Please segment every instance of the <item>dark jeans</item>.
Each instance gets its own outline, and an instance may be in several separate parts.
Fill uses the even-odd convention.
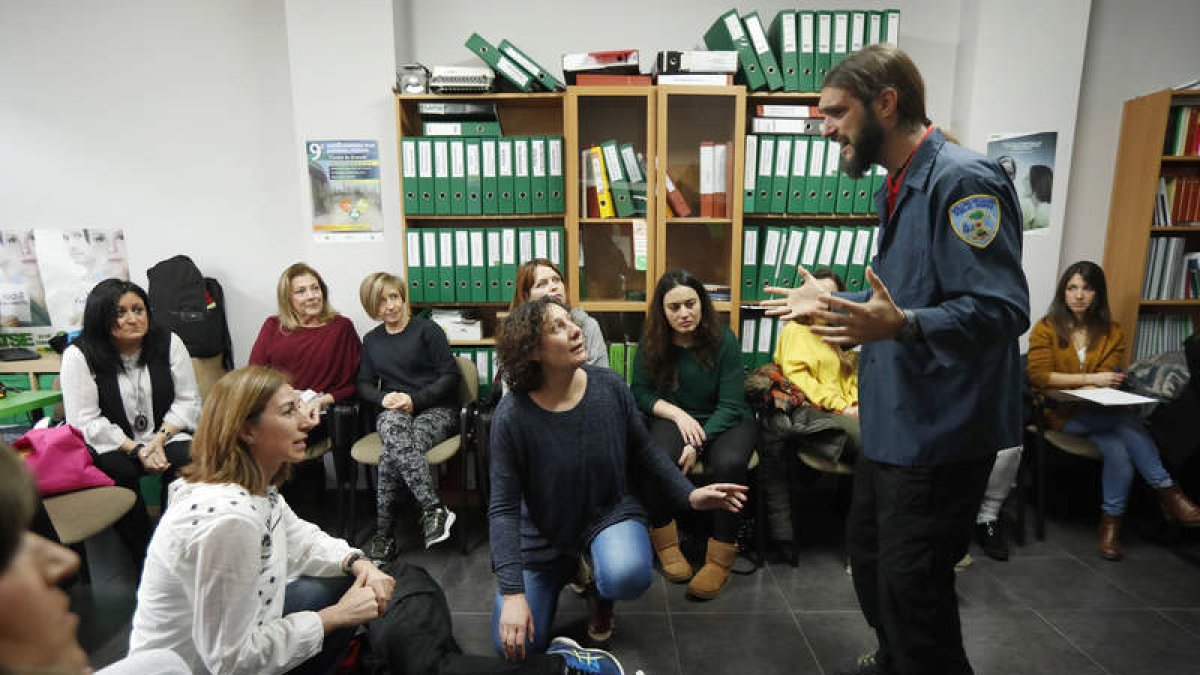
[[[966,554],[995,455],[984,458],[936,466],[912,467],[889,465],[862,458],[856,463],[847,537],[853,580],[864,616],[877,633],[881,672],[905,675],[967,675],[973,673],[964,651],[955,590],[954,564]]]
[[[755,419],[743,420],[736,426],[707,439],[705,447],[701,452],[706,473],[715,482],[729,482],[745,485],[748,477],[747,463],[755,448],[758,430]],[[656,528],[668,524],[674,515],[663,497],[663,490],[656,480],[646,477],[639,481],[641,497],[650,515],[651,524]],[[655,417],[650,426],[651,434],[656,444],[668,453],[672,460],[677,463],[683,451],[684,442],[677,425],[671,421]],[[713,512],[713,538],[726,543],[734,543],[741,516],[723,510]]]
[[[114,481],[116,485],[132,490],[136,496],[136,500],[129,512],[114,524],[114,529],[132,555],[136,567],[140,570],[144,562],[151,533],[151,526],[148,513],[139,486],[140,478],[147,474],[140,460],[117,450],[98,454],[89,447],[95,465]],[[168,502],[167,498],[169,485],[176,478],[178,470],[190,462],[190,440],[169,442],[164,448],[169,467],[161,475],[161,505],[164,511]]]
[[[283,616],[303,611],[318,611],[337,603],[354,582],[354,577],[348,575],[332,577],[300,577],[288,584],[285,590]],[[325,675],[332,672],[340,657],[354,635],[354,628],[342,628],[326,635],[320,652],[288,672],[293,675]]]

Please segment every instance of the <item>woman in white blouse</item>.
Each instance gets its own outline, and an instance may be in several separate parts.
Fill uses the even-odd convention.
[[[113,278],[99,282],[87,296],[81,334],[62,355],[61,382],[67,422],[80,429],[93,454],[95,464],[119,485],[131,489],[139,496],[134,508],[115,527],[140,566],[150,538],[150,520],[138,489],[139,478],[148,473],[162,474],[164,508],[168,484],[189,460],[191,436],[199,415],[200,405],[194,373],[186,347],[178,336],[152,323],[146,292],[134,283]]]
[[[261,366],[250,366],[225,375],[208,394],[192,447],[193,460],[172,489],[172,507],[164,515],[151,542],[138,594],[130,641],[130,654],[163,647],[181,655],[196,673],[256,674],[327,671],[349,639],[352,628],[378,617],[390,598],[395,582],[347,544],[297,517],[277,491],[289,472],[289,465],[305,459],[306,436],[316,421],[280,372]]]

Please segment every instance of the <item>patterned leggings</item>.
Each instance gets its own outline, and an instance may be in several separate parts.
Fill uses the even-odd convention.
[[[440,505],[440,500],[432,486],[432,480],[425,454],[430,449],[456,432],[458,424],[457,412],[447,407],[436,407],[425,410],[414,416],[410,413],[386,409],[377,419],[377,429],[384,444],[378,468],[377,509],[378,526],[381,531],[390,532],[393,524],[394,509],[398,496],[405,484],[425,510]]]

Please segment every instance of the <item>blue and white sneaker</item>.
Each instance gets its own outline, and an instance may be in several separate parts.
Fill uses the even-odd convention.
[[[597,675],[624,675],[624,670],[615,657],[610,653],[601,649],[585,648],[570,638],[564,637],[556,637],[552,641],[545,653],[562,657],[566,663],[566,675],[575,675],[592,674]]]

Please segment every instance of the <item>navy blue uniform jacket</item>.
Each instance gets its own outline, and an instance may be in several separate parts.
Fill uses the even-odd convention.
[[[872,266],[900,308],[913,310],[925,340],[916,342],[882,341],[864,344],[860,366],[860,408],[864,453],[870,460],[902,466],[927,466],[978,458],[1020,444],[1022,419],[1021,382],[1018,339],[1029,327],[1028,286],[1021,266],[1022,222],[1018,198],[1010,180],[995,161],[949,142],[936,128],[916,150],[899,190],[893,215],[888,219],[886,184],[875,196],[880,222],[880,246]],[[996,205],[970,213],[980,224],[972,228],[963,205]],[[846,297],[863,301],[870,290]],[[959,214],[957,234],[952,212]]]

